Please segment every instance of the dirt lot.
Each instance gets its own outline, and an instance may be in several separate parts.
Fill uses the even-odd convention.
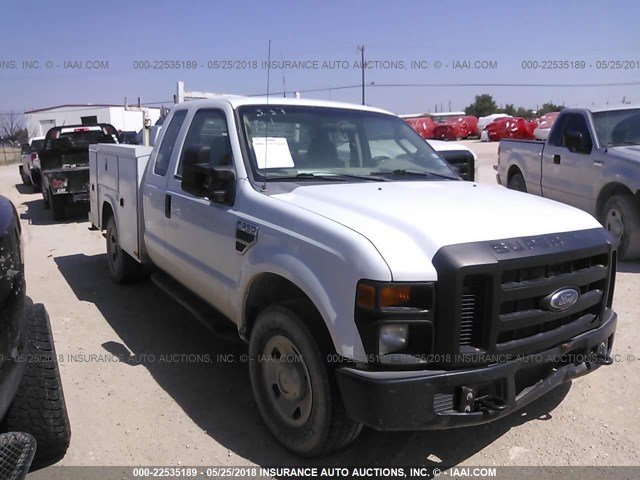
[[[18,166],[0,167],[0,191],[15,203],[23,220],[26,257],[27,292],[34,302],[44,302],[51,316],[73,434],[71,446],[61,465],[302,465],[306,462],[289,454],[271,436],[262,423],[252,397],[246,364],[238,360],[246,350],[243,344],[226,343],[212,336],[182,309],[148,282],[125,287],[114,285],[109,278],[104,257],[104,240],[100,232],[90,231],[83,212],[65,223],[53,223],[40,195],[19,184]],[[640,294],[640,264],[619,264],[615,302],[619,323],[614,352],[620,355],[614,365],[560,387],[522,411],[492,424],[452,431],[388,434],[366,430],[354,445],[338,453],[309,463],[327,465],[457,465],[489,466],[500,465],[637,465],[640,440]],[[467,142],[480,156],[479,180],[483,183],[496,183],[492,167],[498,145]]]

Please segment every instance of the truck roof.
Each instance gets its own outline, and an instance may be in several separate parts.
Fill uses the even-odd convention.
[[[606,105],[590,107],[578,108],[580,107],[570,108],[566,108],[562,111],[578,111],[587,110],[593,113],[598,112],[612,111],[623,110],[636,109],[640,109],[640,104],[621,104],[617,105]]]
[[[176,105],[176,109],[188,108],[192,105],[196,104],[200,107],[214,107],[218,106],[222,103],[226,103],[235,108],[242,106],[261,105],[269,104],[272,105],[286,105],[337,108],[367,111],[394,115],[392,113],[384,110],[372,107],[340,102],[310,99],[306,99],[286,98],[273,96],[269,97],[251,97],[227,95],[222,95],[212,99],[193,100]]]

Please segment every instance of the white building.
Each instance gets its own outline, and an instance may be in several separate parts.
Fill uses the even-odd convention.
[[[51,127],[77,124],[106,123],[112,124],[117,130],[126,131],[140,131],[143,127],[143,112],[135,109],[130,110],[121,105],[91,105],[75,104],[71,105],[63,105],[29,111],[25,113],[27,131],[30,137],[43,136]],[[160,118],[161,109],[154,107],[144,107],[148,114],[152,126]]]

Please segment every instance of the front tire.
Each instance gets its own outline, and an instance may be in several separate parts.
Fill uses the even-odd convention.
[[[310,322],[320,320],[314,308],[303,301],[292,301],[266,308],[258,317],[250,338],[249,353],[250,360],[249,367],[254,396],[263,419],[272,433],[284,446],[298,455],[309,456],[322,455],[344,446],[356,439],[363,426],[347,416],[336,382],[334,374],[326,357],[327,351],[320,343],[322,335],[313,335]]]
[[[510,189],[526,193],[527,192],[526,183],[522,174],[518,172],[513,174],[509,180],[507,187]]]
[[[50,323],[48,315],[42,303],[25,307],[25,323],[28,339],[28,357],[24,375],[15,397],[3,421],[3,429],[10,431],[24,431],[34,436],[37,442],[35,457],[32,466],[39,467],[51,465],[64,457],[70,443],[71,431]]]
[[[632,194],[619,194],[613,196],[606,202],[603,210],[602,223],[605,229],[609,231],[614,238],[617,246],[620,259],[626,261],[631,261],[640,258],[640,205],[638,199]]]
[[[143,275],[144,271],[143,267],[125,251],[121,247],[115,217],[111,216],[107,222],[106,231],[106,240],[107,262],[110,273],[114,281],[119,284],[124,284],[140,280]]]

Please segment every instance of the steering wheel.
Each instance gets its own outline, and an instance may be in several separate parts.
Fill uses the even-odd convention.
[[[381,155],[372,158],[372,162],[378,165],[388,160],[391,160],[391,157],[383,155]]]

